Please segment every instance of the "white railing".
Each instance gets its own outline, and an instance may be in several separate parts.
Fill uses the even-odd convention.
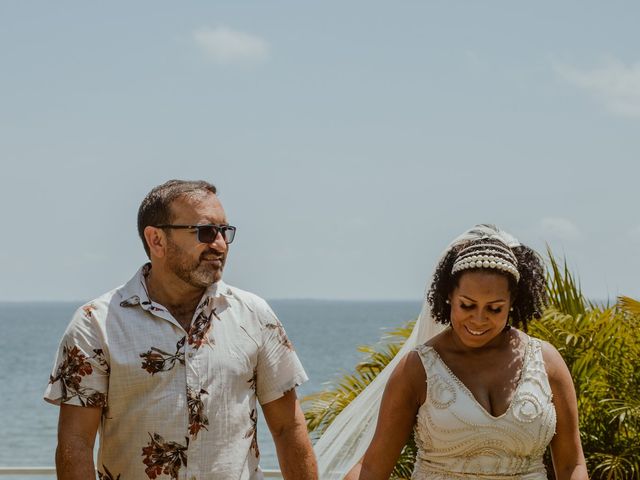
[[[55,475],[55,468],[51,467],[2,467],[0,470],[0,476],[3,475]]]
[[[0,476],[7,475],[45,475],[54,476],[56,472],[54,467],[0,467]],[[263,470],[264,478],[282,479],[280,470]]]

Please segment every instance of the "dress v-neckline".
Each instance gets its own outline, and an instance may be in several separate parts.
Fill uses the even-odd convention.
[[[495,416],[482,405],[471,391],[452,371],[433,346],[430,347],[434,353],[437,359],[443,366],[447,372],[458,385],[472,400],[481,411],[493,420],[498,420],[506,416],[511,409],[516,399],[524,379],[528,361],[531,338],[527,336],[527,342],[524,350],[522,364],[519,374],[515,390],[507,408],[503,413],[498,416]]]

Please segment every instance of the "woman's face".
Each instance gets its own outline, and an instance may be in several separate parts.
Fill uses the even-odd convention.
[[[511,301],[508,279],[505,275],[488,270],[473,270],[462,273],[459,279],[458,286],[454,289],[449,298],[451,309],[451,324],[454,332],[465,346],[477,348],[488,344],[500,335],[507,323]]]

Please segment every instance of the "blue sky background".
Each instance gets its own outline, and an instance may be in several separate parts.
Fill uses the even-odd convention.
[[[640,5],[636,2],[309,2],[26,2],[0,2],[0,206],[3,222],[0,244],[0,300],[87,300],[126,281],[146,258],[134,228],[137,206],[150,188],[170,178],[206,178],[217,185],[230,221],[239,227],[225,275],[228,282],[271,298],[419,299],[439,253],[453,237],[475,223],[494,222],[541,251],[547,242],[558,255],[565,255],[588,296],[600,299],[622,294],[640,297],[640,218],[638,214],[640,98]]]

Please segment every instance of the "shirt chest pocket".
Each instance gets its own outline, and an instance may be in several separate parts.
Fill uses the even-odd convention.
[[[180,388],[180,384],[184,385],[185,373],[185,347],[186,337],[177,335],[169,335],[165,336],[141,336],[134,339],[130,339],[128,344],[122,344],[123,348],[112,349],[111,356],[111,371],[109,391],[109,395],[114,400],[120,396],[145,395],[158,390],[172,390]]]
[[[251,393],[255,391],[255,376],[258,354],[258,346],[254,339],[249,336],[240,328],[231,329],[224,325],[217,325],[210,343],[201,347],[191,355],[187,348],[187,382],[196,383],[202,388],[223,400],[225,398],[234,402],[244,402]]]

